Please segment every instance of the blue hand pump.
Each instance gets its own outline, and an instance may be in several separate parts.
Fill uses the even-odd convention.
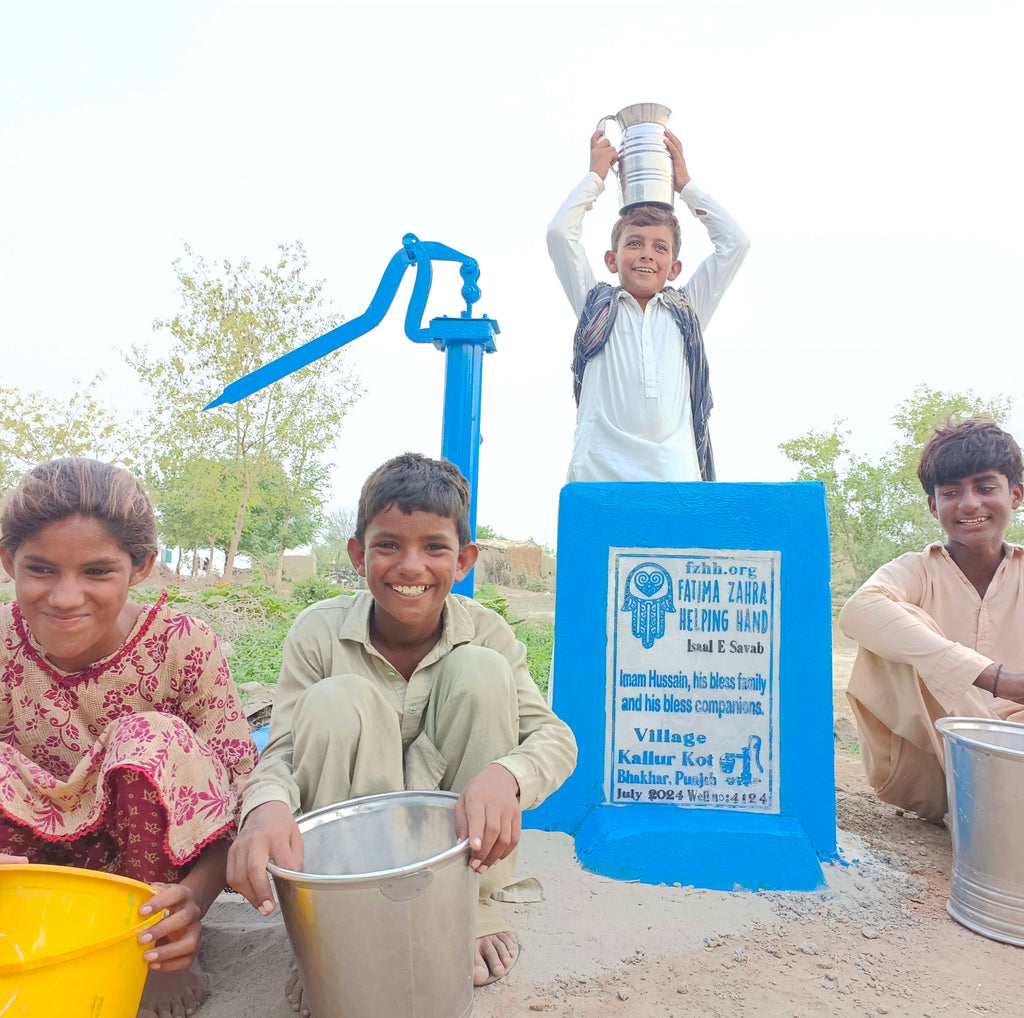
[[[471,494],[470,531],[475,538],[476,526],[483,354],[496,351],[494,337],[500,332],[497,321],[486,316],[473,318],[472,307],[480,299],[479,266],[474,259],[438,242],[421,242],[414,234],[404,235],[401,248],[390,260],[365,313],[285,354],[228,385],[205,409],[238,401],[321,358],[378,326],[389,310],[407,268],[416,265],[416,275],[405,319],[405,334],[415,343],[429,342],[447,354],[441,455],[458,466],[469,482]],[[467,306],[458,318],[443,317],[431,319],[426,329],[421,324],[431,285],[433,261],[460,261],[461,295]],[[452,588],[458,593],[473,595],[473,572]]]

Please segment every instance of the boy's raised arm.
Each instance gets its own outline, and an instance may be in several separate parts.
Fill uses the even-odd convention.
[[[698,267],[683,288],[699,318],[702,329],[706,328],[722,297],[742,264],[750,245],[749,238],[733,217],[709,194],[692,183],[686,164],[681,143],[674,134],[666,129],[666,143],[672,159],[674,172],[674,187],[691,212],[706,228],[715,249]]]
[[[583,217],[604,190],[604,179],[618,155],[604,136],[604,131],[596,131],[590,140],[590,172],[570,194],[547,228],[547,246],[558,278],[577,317],[582,312],[587,295],[595,284],[596,280],[581,242]]]

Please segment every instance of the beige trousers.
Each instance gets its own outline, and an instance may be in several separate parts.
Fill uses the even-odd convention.
[[[293,721],[293,772],[300,791],[302,812],[357,797],[407,789],[441,789],[461,793],[467,783],[488,765],[518,745],[518,700],[512,670],[503,656],[491,649],[464,644],[447,655],[423,712],[421,733],[407,745],[403,744],[396,704],[374,680],[355,674],[337,675],[318,681],[297,700]],[[509,929],[506,921],[489,896],[512,881],[516,851],[481,875],[477,937]]]
[[[892,662],[862,648],[858,652],[847,694],[859,729],[861,758],[868,780],[881,800],[912,811],[929,820],[940,821],[948,810],[942,738],[935,727],[935,720],[949,716],[929,690],[926,682],[911,665]],[[1024,720],[1024,707],[1004,700],[995,700],[975,687],[970,687],[955,712],[963,716]],[[907,608],[938,633],[938,627],[927,613],[913,606]]]

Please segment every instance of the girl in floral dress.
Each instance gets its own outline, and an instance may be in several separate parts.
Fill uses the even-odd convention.
[[[165,596],[147,608],[128,601],[129,589],[149,575],[157,553],[154,511],[139,482],[127,471],[89,459],[58,459],[37,466],[7,495],[0,513],[0,560],[15,584],[15,601],[0,604],[0,859],[72,865],[125,875],[154,885],[158,891],[141,912],[169,911],[169,915],[141,937],[150,972],[139,1014],[167,1018],[193,1013],[206,995],[197,965],[201,918],[224,885],[227,851],[234,830],[239,780],[254,767],[255,749],[221,649],[208,626],[167,606]]]

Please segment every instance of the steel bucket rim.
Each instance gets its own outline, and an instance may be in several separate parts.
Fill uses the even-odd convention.
[[[363,883],[373,884],[408,876],[423,870],[445,864],[467,851],[469,847],[468,837],[458,841],[455,845],[441,853],[407,865],[390,869],[349,874],[315,874],[278,867],[273,861],[268,861],[267,869],[274,877],[297,883],[343,887]],[[459,795],[452,792],[433,790],[403,790],[360,797],[325,806],[301,815],[295,819],[302,834],[302,824],[326,814],[356,808],[361,812],[369,805],[380,804],[387,800],[417,798],[454,803],[458,801]],[[337,816],[337,820],[343,820],[344,816]]]
[[[955,742],[977,750],[981,750],[1011,759],[1024,760],[1024,723],[1010,721],[1001,719],[958,716],[937,719],[934,726],[948,743]],[[974,737],[961,731],[960,727],[970,727],[982,732],[989,730],[1019,732],[1022,737],[1022,749],[1015,749],[990,743],[979,737]]]
[[[620,118],[629,111],[638,107],[656,107],[664,111],[664,114],[658,113],[657,116],[663,116],[666,122],[664,124],[657,120],[651,121],[638,121],[628,126],[635,126],[642,123],[648,123],[663,127],[667,126],[667,121],[671,116],[672,110],[664,104],[660,103],[640,102],[628,104],[620,109],[617,113],[613,115],[623,132],[629,128],[622,127],[622,121]]]

